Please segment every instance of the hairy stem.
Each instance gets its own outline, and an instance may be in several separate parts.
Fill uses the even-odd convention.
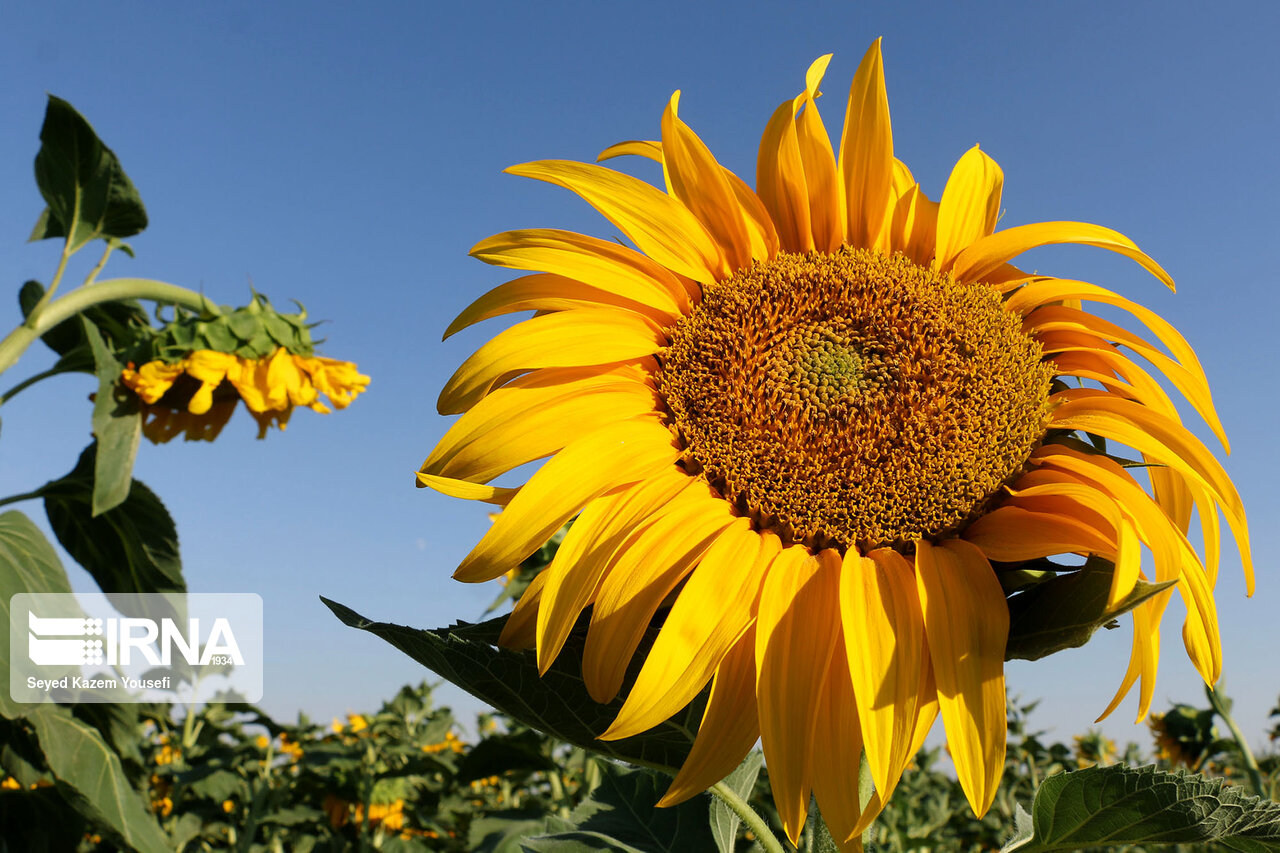
[[[744,799],[722,782],[718,782],[707,790],[717,797],[736,813],[755,836],[762,848],[769,853],[785,853],[784,849],[764,820]]]
[[[1260,797],[1268,798],[1259,767],[1243,733],[1229,712],[1223,697],[1211,687],[1206,685],[1206,694],[1216,714],[1226,723],[1240,751],[1246,770],[1255,793]]]

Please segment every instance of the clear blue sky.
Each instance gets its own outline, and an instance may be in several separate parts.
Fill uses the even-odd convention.
[[[448,424],[434,410],[435,395],[455,366],[500,325],[491,323],[440,343],[447,322],[474,297],[508,277],[465,254],[477,240],[510,227],[558,227],[610,236],[608,224],[567,192],[500,173],[507,165],[539,158],[585,159],[620,139],[656,138],[662,108],[673,89],[682,88],[681,113],[725,164],[750,179],[762,126],[778,103],[800,91],[808,62],[830,51],[826,123],[838,134],[842,96],[868,42],[882,35],[897,151],[935,199],[957,156],[978,141],[1005,169],[1004,225],[1053,219],[1082,219],[1121,229],[1157,258],[1180,284],[1176,297],[1130,262],[1087,247],[1041,251],[1026,260],[1034,268],[1107,285],[1152,307],[1180,327],[1201,356],[1234,448],[1228,466],[1251,514],[1259,575],[1256,599],[1246,602],[1234,552],[1228,552],[1219,591],[1228,688],[1255,743],[1280,690],[1277,560],[1274,343],[1279,304],[1276,268],[1280,62],[1274,46],[1280,7],[1272,4],[760,3],[128,3],[111,6],[45,1],[0,13],[0,288],[11,295],[25,278],[49,279],[57,247],[23,243],[41,207],[31,170],[46,91],[70,100],[118,153],[145,200],[153,225],[132,242],[139,257],[113,259],[108,275],[141,275],[204,289],[219,302],[244,303],[250,282],[278,302],[299,298],[325,325],[325,353],[358,362],[374,383],[349,410],[326,417],[300,411],[286,433],[255,442],[252,421],[241,411],[215,444],[143,445],[136,473],[164,497],[180,528],[187,580],[193,591],[258,592],[265,599],[267,709],[288,716],[302,708],[319,717],[371,707],[406,681],[430,675],[381,641],[342,627],[316,599],[322,593],[375,618],[431,628],[478,616],[494,590],[457,584],[448,575],[488,525],[483,507],[413,489],[412,474]],[[63,377],[26,392],[4,411],[0,495],[25,491],[70,468],[89,435],[88,377]],[[1080,650],[1009,668],[1012,690],[1046,700],[1036,719],[1062,737],[1082,730],[1104,706],[1125,671],[1128,625]],[[1203,701],[1171,611],[1156,700]],[[1148,743],[1131,698],[1106,725],[1111,736]],[[7,329],[19,320],[14,297],[0,294],[0,320]],[[11,377],[48,366],[34,349]],[[448,693],[465,717],[476,703]],[[43,523],[39,505],[22,507]]]

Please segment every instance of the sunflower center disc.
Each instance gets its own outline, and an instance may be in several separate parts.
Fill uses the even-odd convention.
[[[810,546],[866,549],[886,545],[908,550],[916,539],[952,534],[978,513],[1005,482],[1018,473],[1044,434],[1051,373],[1039,345],[1021,332],[1020,316],[1004,311],[999,293],[982,284],[962,284],[899,256],[845,248],[835,254],[782,254],[705,288],[703,303],[667,332],[671,340],[658,381],[688,455],[701,465],[709,481],[757,523]]]

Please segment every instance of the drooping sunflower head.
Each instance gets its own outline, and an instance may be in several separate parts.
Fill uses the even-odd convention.
[[[304,406],[325,414],[332,410],[319,399],[322,392],[336,409],[344,408],[368,385],[369,377],[360,374],[353,363],[316,356],[304,311],[293,315],[277,313],[259,293],[247,307],[207,317],[178,309],[172,321],[134,344],[127,367],[122,371],[120,383],[139,397],[144,409],[143,433],[153,442],[164,443],[181,434],[188,440],[215,440],[241,400],[258,422],[260,439],[273,424],[284,430],[294,407]]]
[[[1001,577],[1067,584],[1104,570],[1109,616],[1133,610],[1131,662],[1108,712],[1140,681],[1139,718],[1152,701],[1161,619],[1175,592],[1185,605],[1184,645],[1206,682],[1216,681],[1222,663],[1212,591],[1218,568],[1219,514],[1226,516],[1251,579],[1244,508],[1217,460],[1185,427],[1160,375],[1222,436],[1203,372],[1187,341],[1155,314],[1098,285],[1025,272],[1009,263],[1026,250],[1052,243],[1079,243],[1127,255],[1171,287],[1169,275],[1125,236],[1078,221],[1037,223],[996,231],[1004,174],[977,146],[964,154],[935,202],[895,157],[878,41],[866,54],[851,85],[840,142],[833,148],[816,103],[828,56],[810,67],[803,91],[774,110],[761,139],[754,190],[720,163],[678,115],[678,92],[661,118],[661,140],[622,142],[600,156],[641,155],[661,164],[664,190],[600,165],[548,160],[507,170],[571,189],[611,221],[630,244],[550,229],[511,231],[483,240],[471,253],[487,263],[529,272],[477,299],[445,333],[503,314],[533,309],[535,316],[501,332],[464,362],[440,394],[440,412],[460,415],[420,469],[418,485],[505,507],[454,575],[469,583],[503,577],[575,516],[551,564],[530,583],[505,625],[504,645],[535,647],[540,668],[550,667],[584,610],[591,608],[581,667],[589,692],[601,702],[615,697],[647,626],[664,610],[664,622],[605,739],[632,736],[664,721],[710,684],[708,704],[695,742],[665,801],[678,802],[724,777],[760,738],[782,823],[795,841],[812,792],[833,832],[850,848],[891,794],[903,769],[940,714],[960,780],[976,813],[988,809],[1003,771],[1006,721],[1003,671],[1011,620]],[[1109,305],[1135,317],[1162,346],[1084,310],[1085,303]],[[876,788],[864,810],[850,776],[864,751]],[[524,484],[491,485],[503,473],[543,457],[545,462]],[[1091,558],[1082,570],[1043,561],[1059,554]],[[1200,516],[1203,556],[1187,540],[1192,514]]]

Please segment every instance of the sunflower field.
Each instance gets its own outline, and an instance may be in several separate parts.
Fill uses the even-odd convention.
[[[473,245],[476,260],[521,274],[479,297],[446,327],[445,338],[481,322],[530,310],[467,357],[439,391],[438,412],[455,418],[415,474],[428,498],[480,501],[493,522],[452,576],[498,589],[485,619],[436,628],[377,621],[336,600],[321,600],[352,637],[371,634],[493,709],[460,721],[424,682],[341,719],[281,721],[234,692],[201,702],[0,700],[0,851],[669,851],[833,851],[1280,850],[1280,753],[1254,754],[1231,713],[1215,592],[1225,540],[1235,545],[1248,594],[1255,583],[1245,505],[1219,457],[1182,418],[1184,410],[1228,449],[1203,366],[1182,334],[1156,313],[1101,285],[1015,266],[1025,251],[1058,244],[1114,252],[1172,289],[1170,273],[1128,237],[1102,225],[1060,219],[1001,228],[1004,170],[977,144],[961,154],[935,201],[896,153],[880,41],[868,47],[848,90],[840,133],[829,133],[817,103],[830,55],[817,58],[763,126],[754,187],[724,166],[680,114],[679,90],[666,102],[655,139],[626,140],[601,151],[598,161],[637,156],[661,169],[660,185],[595,163],[539,159],[506,171],[571,191],[615,226],[619,239],[553,228],[506,230]],[[34,169],[44,208],[30,238],[62,246],[49,282],[27,281],[16,294],[24,320],[0,342],[0,374],[37,346],[55,354],[52,368],[6,383],[0,405],[21,405],[24,390],[63,373],[92,375],[91,438],[72,470],[0,503],[40,502],[55,540],[105,595],[187,594],[174,520],[160,497],[132,475],[142,442],[211,441],[253,418],[259,439],[287,427],[296,408],[327,415],[359,403],[372,379],[328,351],[302,304],[287,313],[254,289],[240,306],[165,281],[105,274],[149,219],[122,162],[69,102],[49,96]],[[1130,640],[1128,666],[1102,720],[1134,691],[1152,740],[1122,748],[1094,728],[1059,743],[1037,728],[1034,703],[1009,694],[1006,661],[1042,659],[1123,625]],[[0,513],[0,602],[11,622],[5,668],[24,658],[15,595],[72,592],[71,578],[44,530],[20,509]],[[1162,654],[1179,647],[1205,685],[1204,699],[1158,708],[1154,683]],[[78,285],[66,279],[80,250],[102,251]],[[195,686],[207,675],[176,668],[179,683]]]

